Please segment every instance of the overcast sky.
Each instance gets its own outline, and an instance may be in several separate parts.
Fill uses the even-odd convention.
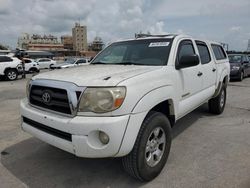
[[[198,37],[221,42],[228,43],[231,50],[246,50],[248,39],[250,39],[250,0],[168,0],[0,0],[0,43],[6,44],[16,48],[17,37],[23,33],[52,34],[58,36],[70,34],[75,22],[79,20],[83,25],[87,25],[88,33],[88,42],[92,41],[96,35],[100,36],[106,43],[118,39],[133,38],[135,33],[140,31],[145,32],[149,31],[153,34],[176,33],[183,33]]]

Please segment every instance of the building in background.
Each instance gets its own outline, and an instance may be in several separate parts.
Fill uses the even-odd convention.
[[[30,43],[35,44],[59,44],[57,37],[52,35],[43,35],[43,36],[41,35],[33,34],[31,37]]]
[[[87,26],[82,26],[78,23],[75,23],[75,27],[73,28],[72,29],[73,45],[73,50],[78,51],[86,51],[88,50],[87,37]]]
[[[28,46],[28,50],[39,51],[60,51],[64,50],[64,45],[59,43],[53,44],[37,43],[29,43]]]
[[[63,35],[65,36],[61,36],[61,43],[63,44],[64,48],[64,49],[69,50],[73,50],[73,37],[68,35]]]
[[[247,52],[250,52],[250,40],[249,38],[248,43]]]
[[[21,49],[27,50],[28,49],[28,45],[30,42],[30,35],[28,33],[24,33],[19,37],[18,38],[17,47]]]
[[[26,50],[35,50],[41,51],[39,50],[50,51],[62,50],[64,49],[64,45],[59,42],[56,36],[50,35],[42,35],[34,34],[30,36],[29,34],[25,33],[23,35],[18,38],[18,48]]]
[[[89,44],[89,50],[97,52],[101,51],[103,49],[104,43],[101,38],[102,37],[97,37],[99,36],[95,37],[95,38],[92,43]]]

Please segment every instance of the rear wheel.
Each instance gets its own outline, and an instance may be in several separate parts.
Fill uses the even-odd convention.
[[[32,73],[39,72],[39,70],[38,69],[33,67],[34,68],[30,68],[29,72]]]
[[[171,143],[171,128],[170,123],[167,117],[161,113],[157,112],[150,112],[147,116],[143,122],[132,151],[126,156],[122,158],[123,165],[126,172],[127,172],[132,176],[142,181],[149,181],[153,179],[160,173],[164,166],[167,160],[170,151]]]
[[[226,102],[226,87],[223,83],[223,85],[221,89],[220,93],[217,97],[210,99],[208,103],[209,107],[209,111],[214,114],[219,114],[217,115],[221,114],[224,110]]]
[[[12,81],[17,79],[18,75],[17,71],[14,69],[10,69],[5,72],[6,78],[8,80]]]

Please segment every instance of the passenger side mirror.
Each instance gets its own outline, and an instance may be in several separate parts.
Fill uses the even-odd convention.
[[[176,68],[179,69],[186,68],[198,65],[199,63],[199,59],[198,55],[185,55],[181,57],[178,64],[177,64]]]

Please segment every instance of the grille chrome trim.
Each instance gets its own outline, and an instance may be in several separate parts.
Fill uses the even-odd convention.
[[[86,88],[87,87],[81,87],[76,85],[76,84],[69,82],[53,80],[45,79],[38,79],[36,80],[32,80],[30,83],[30,92],[28,100],[29,104],[34,107],[42,110],[51,112],[65,116],[72,117],[76,116],[78,109],[79,102],[80,100],[79,96],[77,96],[77,92],[82,94]],[[49,87],[52,88],[66,90],[68,99],[68,103],[70,108],[71,114],[64,113],[46,108],[32,104],[31,105],[30,98],[32,85],[33,86]]]

